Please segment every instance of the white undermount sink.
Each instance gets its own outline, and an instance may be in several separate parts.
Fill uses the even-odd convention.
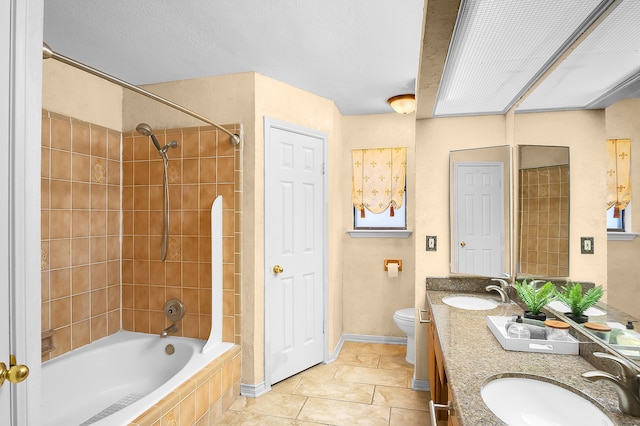
[[[446,296],[441,300],[448,305],[457,308],[469,310],[488,310],[496,308],[498,305],[498,303],[492,300],[471,296]]]
[[[488,381],[481,389],[482,398],[491,411],[504,422],[511,426],[537,426],[580,425],[605,426],[614,424],[599,408],[586,399],[573,392],[555,384],[525,377],[503,377]]]
[[[561,313],[571,312],[570,308],[558,300],[553,300],[555,301],[550,302],[547,306]],[[606,311],[603,310],[596,307],[589,307],[584,313],[584,315],[591,316],[598,316],[605,315]]]

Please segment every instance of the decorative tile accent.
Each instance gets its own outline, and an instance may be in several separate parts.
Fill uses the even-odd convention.
[[[171,184],[177,184],[181,183],[181,179],[179,166],[174,163],[170,162],[168,166],[168,172],[167,174],[168,178],[168,182]]]
[[[170,237],[169,240],[168,250],[167,255],[167,259],[177,261],[181,260],[181,252],[180,243],[176,238]]]
[[[43,248],[42,250],[41,248],[41,271],[47,270],[49,267],[48,259],[48,255]]]
[[[106,177],[106,168],[103,160],[96,159],[92,168],[92,172],[91,181],[95,183],[105,183]]]

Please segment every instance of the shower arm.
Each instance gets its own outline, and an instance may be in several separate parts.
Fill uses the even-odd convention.
[[[52,58],[58,61],[89,73],[125,88],[154,100],[172,108],[176,109],[199,120],[209,124],[230,136],[232,145],[237,146],[241,141],[239,135],[232,133],[223,127],[196,113],[160,96],[112,76],[108,74],[55,52],[45,43],[43,43],[43,59],[48,59]]]

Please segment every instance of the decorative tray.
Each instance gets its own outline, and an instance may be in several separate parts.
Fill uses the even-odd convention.
[[[561,354],[566,354],[577,355],[579,352],[579,343],[573,336],[569,336],[569,340],[565,341],[534,339],[521,339],[508,337],[505,327],[507,321],[511,319],[511,316],[487,316],[487,324],[489,328],[505,350],[516,351]]]

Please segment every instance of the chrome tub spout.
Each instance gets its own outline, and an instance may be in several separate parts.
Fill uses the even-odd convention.
[[[179,331],[179,327],[178,327],[177,323],[173,323],[172,325],[166,328],[160,333],[160,337],[162,338],[166,337],[171,333],[175,333]]]

